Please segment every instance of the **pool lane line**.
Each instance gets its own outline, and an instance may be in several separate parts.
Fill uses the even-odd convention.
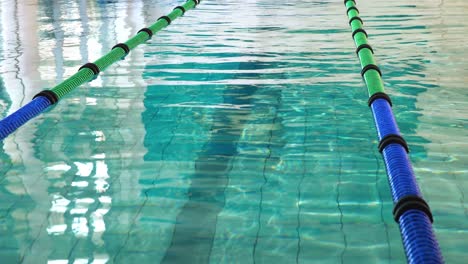
[[[226,202],[225,191],[229,182],[229,178],[233,165],[233,161],[238,153],[237,147],[245,126],[248,120],[242,118],[236,122],[236,117],[250,115],[252,110],[242,108],[231,114],[226,110],[219,110],[213,113],[213,122],[209,139],[195,161],[195,168],[188,191],[188,199],[177,216],[170,244],[166,251],[161,263],[209,263],[215,238],[219,213],[223,210]],[[258,90],[257,85],[228,85],[223,92],[223,103],[230,105],[252,105],[252,97]],[[238,69],[243,70],[257,68],[257,62],[241,62]]]
[[[160,17],[155,23],[147,28],[140,29],[135,36],[123,43],[119,43],[114,46],[111,51],[97,60],[93,63],[87,63],[80,67],[78,72],[51,89],[39,92],[30,102],[0,121],[0,140],[4,139],[25,123],[41,113],[51,106],[55,104],[62,98],[76,88],[85,83],[94,80],[98,75],[102,71],[112,64],[125,58],[134,48],[150,39],[157,32],[168,26],[173,21],[198,5],[202,0],[188,0],[185,4],[175,7],[172,12],[165,16]]]
[[[405,140],[401,135],[392,110],[392,103],[390,97],[385,93],[381,70],[377,65],[373,56],[374,51],[367,41],[368,36],[363,27],[363,21],[359,16],[359,11],[356,6],[356,0],[344,0],[354,41],[357,48],[356,52],[359,58],[362,69],[361,74],[367,86],[369,94],[368,104],[372,111],[379,139],[379,151],[382,153],[385,165],[394,203],[393,215],[395,221],[399,223],[401,235],[408,263],[444,263],[440,248],[432,227],[433,217],[428,204],[423,198],[419,188],[408,156],[409,148]]]

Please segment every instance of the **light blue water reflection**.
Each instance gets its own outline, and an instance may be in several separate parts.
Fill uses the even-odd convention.
[[[53,108],[24,126],[0,144],[0,258],[3,263],[373,263],[400,263],[405,261],[398,226],[392,221],[392,204],[384,167],[376,147],[376,135],[347,22],[342,1],[288,1],[280,5],[264,0],[232,1],[206,1],[153,38],[150,44],[137,48],[123,61],[110,67],[93,82],[74,91]],[[387,91],[392,95],[397,121],[412,150],[411,156],[420,186],[434,213],[436,233],[447,263],[462,263],[465,258],[468,207],[464,192],[468,189],[466,162],[468,94],[464,88],[468,74],[466,34],[468,23],[465,18],[468,5],[465,1],[436,2],[425,0],[410,6],[404,1],[359,1],[358,6],[384,75]],[[10,114],[30,100],[34,94],[71,76],[81,64],[95,60],[145,26],[171,11],[180,1],[32,1],[0,1],[0,118]]]

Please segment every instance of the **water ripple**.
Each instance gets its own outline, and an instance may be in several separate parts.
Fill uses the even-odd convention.
[[[103,263],[120,262],[158,263],[178,260],[193,263],[269,262],[274,263],[400,262],[405,260],[398,228],[391,216],[392,204],[388,184],[378,151],[372,117],[366,104],[367,98],[342,1],[293,0],[280,3],[263,0],[205,1],[153,37],[149,44],[132,51],[124,60],[108,68],[93,82],[75,90],[52,109],[29,123],[0,144],[0,209],[2,237],[0,259],[6,263]],[[384,78],[386,90],[392,97],[397,120],[412,149],[411,157],[422,190],[434,213],[436,232],[447,263],[459,263],[468,256],[465,251],[468,209],[465,193],[467,189],[468,95],[464,86],[468,81],[467,38],[467,1],[421,1],[414,3],[378,0],[357,2]],[[124,41],[140,29],[173,9],[175,1],[136,0],[132,1],[48,1],[35,4],[0,0],[0,117],[12,113],[43,88],[52,87],[75,72],[79,65],[99,58],[115,44]]]

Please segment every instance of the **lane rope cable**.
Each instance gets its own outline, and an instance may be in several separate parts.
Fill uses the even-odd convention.
[[[87,82],[94,80],[100,72],[105,70],[110,65],[124,58],[128,55],[131,50],[150,39],[156,33],[171,24],[171,22],[197,6],[202,0],[188,0],[183,5],[175,7],[168,15],[160,17],[155,23],[147,28],[143,28],[138,31],[136,35],[131,38],[124,43],[119,43],[112,47],[111,51],[94,62],[89,62],[80,67],[77,73],[76,73],[61,83],[49,90],[42,91],[35,95],[31,101],[10,115],[0,121],[0,140],[4,139],[28,121],[41,113],[49,107],[57,103],[62,98],[76,88]]]
[[[355,0],[344,0],[345,7],[352,33],[353,39],[357,48],[356,52],[359,58],[362,70],[361,75],[367,87],[369,95],[368,104],[372,111],[379,140],[379,150],[382,154],[384,161],[394,204],[393,216],[400,228],[400,232],[408,263],[414,264],[431,263],[444,263],[440,248],[432,227],[433,216],[429,206],[423,198],[415,177],[413,169],[408,156],[409,149],[407,143],[401,135],[392,110],[392,102],[389,96],[385,93],[381,70],[377,65],[374,58],[374,51],[367,41],[368,34],[363,28],[363,22],[359,15]]]

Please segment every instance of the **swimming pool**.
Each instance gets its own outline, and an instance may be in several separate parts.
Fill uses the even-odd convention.
[[[290,1],[280,5],[266,1],[207,1],[153,38],[150,44],[135,49],[124,61],[110,67],[95,80],[71,93],[52,109],[25,125],[2,143],[0,178],[1,241],[0,258],[4,263],[126,263],[130,262],[153,263],[337,263],[374,262],[402,263],[405,259],[398,228],[391,215],[393,205],[383,164],[379,153],[371,114],[367,106],[367,92],[359,76],[360,70],[341,1]],[[447,263],[460,263],[466,256],[467,204],[463,194],[466,189],[467,93],[464,89],[468,64],[462,59],[466,54],[464,13],[468,6],[464,1],[439,2],[423,1],[411,6],[403,1],[360,1],[359,6],[381,67],[400,127],[412,150],[411,157],[420,186],[434,213],[436,233]],[[1,2],[0,109],[3,117],[13,112],[44,88],[52,87],[75,72],[80,65],[98,58],[119,42],[127,39],[139,29],[169,12],[179,1],[83,1],[35,1]]]

